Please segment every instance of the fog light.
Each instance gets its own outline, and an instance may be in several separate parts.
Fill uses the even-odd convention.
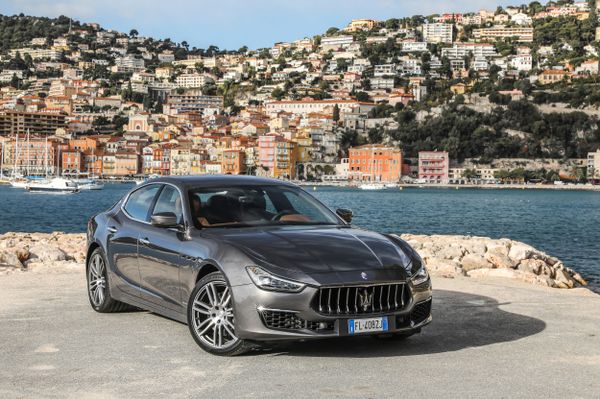
[[[327,323],[323,322],[320,322],[318,326],[318,329],[326,329],[327,327]]]

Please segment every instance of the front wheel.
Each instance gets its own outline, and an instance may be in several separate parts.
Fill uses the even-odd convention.
[[[236,336],[233,303],[230,287],[221,272],[213,272],[200,280],[192,292],[188,305],[188,324],[191,334],[198,345],[207,352],[218,355],[233,356],[247,352],[250,348],[249,344]]]
[[[87,278],[88,295],[90,303],[93,309],[98,312],[103,313],[119,312],[134,309],[132,306],[115,300],[111,297],[108,278],[107,263],[103,254],[100,248],[96,248],[92,253],[89,259],[86,272]]]

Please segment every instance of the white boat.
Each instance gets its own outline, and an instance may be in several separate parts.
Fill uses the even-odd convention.
[[[74,182],[70,180],[59,177],[56,177],[51,179],[38,182],[32,182],[27,184],[26,189],[31,192],[50,193],[76,193],[80,192],[78,185]]]
[[[19,188],[24,189],[28,187],[29,181],[24,179],[12,179],[8,182],[10,182],[11,187],[15,188]]]
[[[385,188],[397,188],[398,186],[398,184],[396,183],[386,183],[385,186]]]
[[[378,183],[365,183],[367,184],[362,184],[358,186],[361,190],[382,190],[386,188],[384,184]]]
[[[103,184],[98,181],[94,179],[83,179],[75,182],[81,191],[82,190],[100,190],[104,188],[104,184]]]

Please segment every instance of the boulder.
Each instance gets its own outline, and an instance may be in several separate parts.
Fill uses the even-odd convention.
[[[513,262],[518,263],[522,260],[529,259],[535,251],[534,248],[526,244],[518,242],[513,242],[511,246],[509,251],[508,256]]]
[[[448,259],[457,259],[463,256],[464,253],[460,246],[456,245],[451,245],[440,249],[436,254],[437,258]]]
[[[23,266],[19,258],[15,253],[6,251],[1,251],[0,254],[0,264],[2,265],[11,267],[16,268],[22,268]]]
[[[503,269],[513,269],[514,265],[513,261],[507,255],[497,252],[491,252],[487,251],[484,257],[491,264],[492,264],[494,268]]]
[[[545,262],[541,260],[535,259],[525,259],[518,264],[517,269],[523,271],[532,273],[538,275],[542,274],[543,268],[547,266]]]
[[[490,242],[487,246],[487,252],[497,253],[502,255],[504,256],[508,256],[509,254],[509,247],[506,242],[507,241],[500,241],[502,240],[493,242],[495,241]]]
[[[440,259],[436,258],[426,260],[426,265],[427,269],[432,275],[444,277],[453,277],[457,275],[463,275],[464,273],[460,266],[458,262],[454,260]]]
[[[461,259],[461,263],[462,269],[466,272],[477,269],[488,268],[494,267],[482,256],[477,254],[473,254],[469,253]]]
[[[559,287],[560,288],[573,288],[575,284],[575,281],[564,270],[560,270],[556,270],[555,275],[555,281]]]
[[[67,255],[60,249],[56,247],[48,245],[37,245],[29,249],[31,261],[32,260],[43,262],[62,261],[67,260]]]

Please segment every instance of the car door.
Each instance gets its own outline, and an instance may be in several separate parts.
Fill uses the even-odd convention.
[[[181,312],[181,291],[179,275],[181,263],[180,250],[182,244],[184,232],[179,228],[171,228],[159,227],[149,224],[144,227],[139,238],[138,257],[141,280],[142,297],[146,300],[160,306]],[[182,196],[177,187],[169,184],[164,184],[155,202],[151,215],[159,213],[171,212],[175,214],[179,222],[183,225]]]
[[[139,297],[141,282],[138,260],[138,240],[140,232],[147,224],[151,207],[161,187],[160,185],[154,184],[139,188],[131,193],[125,201],[120,211],[110,218],[107,224],[108,235],[107,246],[107,254],[115,270],[115,281],[111,281],[112,285],[123,292]]]

